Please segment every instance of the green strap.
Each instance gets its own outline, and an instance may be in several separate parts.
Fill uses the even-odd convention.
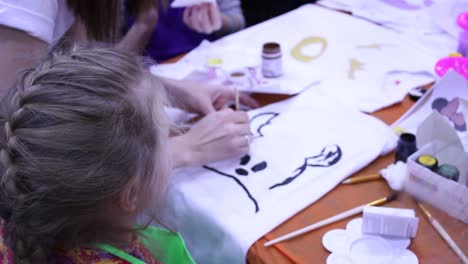
[[[163,263],[191,264],[197,264],[194,260],[186,247],[185,243],[183,239],[179,233],[175,233],[165,229],[158,228],[154,226],[149,226],[145,229],[140,231],[142,242],[153,255],[157,259]],[[154,251],[152,245],[157,245],[158,251]]]
[[[127,253],[110,245],[106,244],[98,244],[97,247],[102,250],[122,259],[132,264],[146,264],[146,263]]]
[[[196,264],[186,247],[184,241],[179,233],[175,233],[170,231],[152,226],[148,226],[147,228],[139,231],[140,235],[140,238],[145,246],[157,260],[163,263],[192,264]],[[146,264],[146,263],[123,251],[107,244],[97,244],[98,248],[124,260],[132,264]],[[156,246],[159,250],[155,251],[153,246]]]

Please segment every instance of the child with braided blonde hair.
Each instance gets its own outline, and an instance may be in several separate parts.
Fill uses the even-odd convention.
[[[25,72],[1,103],[0,120],[0,238],[0,263],[189,263],[193,262],[179,235],[165,230],[135,225],[137,216],[150,205],[157,209],[161,204],[171,165],[167,143],[169,130],[168,122],[164,114],[165,93],[159,82],[142,68],[139,59],[124,52],[110,49],[95,49],[91,50],[77,50],[66,54],[54,55],[35,68]]]

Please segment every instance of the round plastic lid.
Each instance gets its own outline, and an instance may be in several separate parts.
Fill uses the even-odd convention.
[[[329,251],[332,252],[346,252],[347,248],[348,245],[351,239],[355,238],[355,237],[345,230],[341,229],[335,229],[337,230],[332,230],[328,232],[323,236],[322,241],[323,246]]]
[[[326,262],[328,264],[355,264],[349,257],[342,255],[334,254],[332,254],[328,256]]]
[[[364,236],[357,239],[352,242],[349,248],[349,254],[348,254],[355,263],[365,263],[382,264],[391,263],[393,256],[393,247],[385,240],[379,237],[373,236]]]

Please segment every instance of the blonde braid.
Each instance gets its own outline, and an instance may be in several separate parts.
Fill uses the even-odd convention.
[[[114,225],[115,219],[110,217],[114,211],[114,199],[133,182],[141,183],[138,191],[141,201],[160,201],[169,176],[165,148],[167,131],[162,126],[167,122],[164,116],[164,89],[158,81],[149,77],[143,69],[141,59],[121,51],[109,49],[84,50],[57,55],[40,64],[36,69],[26,71],[0,104],[0,216],[5,219],[5,238],[14,255],[15,263],[48,263],[47,259],[54,249],[67,250],[77,247],[112,242],[116,233],[128,233],[134,230]]]

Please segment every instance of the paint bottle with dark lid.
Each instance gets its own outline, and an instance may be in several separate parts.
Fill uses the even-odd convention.
[[[283,74],[282,55],[281,48],[280,44],[273,42],[263,44],[262,57],[262,72],[264,77],[269,78],[275,78],[279,77]]]
[[[436,171],[438,168],[438,161],[434,156],[430,155],[422,155],[418,157],[417,162],[419,164],[431,170],[432,171]]]
[[[395,161],[396,162],[400,161],[407,162],[408,157],[410,156],[417,151],[416,141],[416,137],[414,134],[408,133],[405,133],[401,134],[397,145]]]

